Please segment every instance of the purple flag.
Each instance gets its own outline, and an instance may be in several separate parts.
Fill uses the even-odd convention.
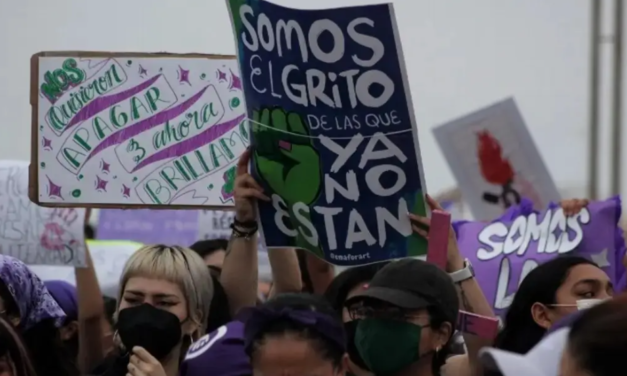
[[[622,232],[617,226],[621,213],[621,204],[619,196],[604,201],[592,202],[579,213],[571,217],[564,216],[562,209],[555,205],[540,213],[533,211],[531,202],[524,200],[520,206],[511,208],[500,218],[492,222],[465,221],[454,224],[461,252],[473,265],[479,283],[484,293],[498,315],[503,315],[511,303],[514,294],[523,278],[539,264],[561,255],[576,255],[588,258],[593,261],[607,273],[618,288],[625,281],[625,272],[621,262],[625,252],[625,244]]]
[[[178,245],[188,247],[197,240],[198,228],[198,211],[174,210],[150,210],[146,209],[134,210],[110,209],[101,209],[98,224],[97,238],[101,240],[128,240],[148,244],[155,244]]]

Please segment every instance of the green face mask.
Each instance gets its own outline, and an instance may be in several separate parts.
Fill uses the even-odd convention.
[[[401,321],[385,319],[368,318],[362,320],[358,323],[355,338],[355,344],[364,362],[373,373],[378,376],[386,376],[396,374],[419,359],[419,349],[422,327],[411,323]]]

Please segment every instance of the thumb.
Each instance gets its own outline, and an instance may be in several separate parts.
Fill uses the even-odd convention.
[[[433,199],[430,195],[426,194],[426,197],[427,203],[432,211],[435,210],[443,210],[443,209],[437,201]]]
[[[237,172],[236,176],[240,176],[246,174],[248,171],[248,164],[250,160],[251,154],[251,150],[249,146],[243,153],[242,153],[238,161],[237,166]]]

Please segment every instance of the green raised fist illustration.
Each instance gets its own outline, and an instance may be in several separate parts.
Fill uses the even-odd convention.
[[[266,108],[254,112],[253,116],[252,129],[255,145],[254,151],[255,155],[256,168],[260,176],[275,193],[279,195],[290,205],[300,202],[310,206],[317,200],[321,190],[321,163],[318,151],[314,148],[307,125],[300,114],[294,113],[288,113],[281,108]]]

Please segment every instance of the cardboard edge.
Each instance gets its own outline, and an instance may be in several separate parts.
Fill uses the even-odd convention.
[[[219,59],[236,60],[236,55],[191,53],[145,52],[115,52],[93,51],[69,51],[43,51],[33,54],[30,61],[31,73],[30,81],[31,127],[31,152],[29,168],[29,175],[28,194],[30,201],[40,206],[45,207],[90,208],[117,209],[188,210],[211,210],[230,211],[234,210],[234,206],[197,206],[174,205],[114,204],[90,203],[73,203],[63,202],[57,203],[43,202],[39,200],[38,131],[38,123],[39,115],[38,111],[39,97],[38,93],[39,81],[39,58],[44,57],[53,57],[104,58],[108,57],[115,58],[125,57],[142,58],[158,58],[162,57],[185,58],[196,58]]]
[[[188,58],[228,59],[236,59],[235,55],[210,54],[196,53],[180,53],[158,52],[117,52],[95,51],[76,51],[68,50],[66,51],[42,51],[37,53],[32,57],[95,57],[100,57],[104,58],[109,57],[115,58],[116,57],[131,57],[144,58],[165,57]]]
[[[42,53],[37,53],[32,55],[30,61],[30,83],[29,100],[31,107],[31,140],[30,163],[28,169],[29,176],[28,191],[28,197],[32,203],[39,205],[39,182],[38,175],[39,171],[38,164],[38,106],[39,100],[38,96],[39,78],[39,58]]]
[[[433,210],[431,218],[431,224],[429,230],[429,239],[426,261],[436,265],[442,269],[446,269],[449,232],[451,224],[451,217],[449,213],[441,210]]]

